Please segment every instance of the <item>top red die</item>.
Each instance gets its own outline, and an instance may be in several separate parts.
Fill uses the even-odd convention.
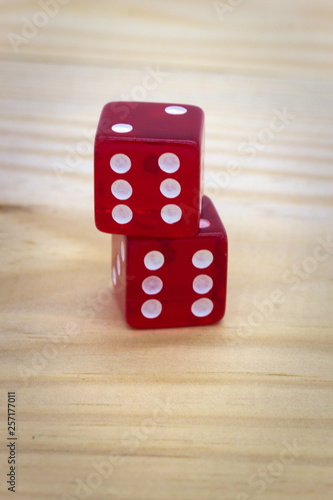
[[[108,104],[103,108],[96,134],[95,145],[95,218],[97,228],[105,233],[167,238],[180,238],[193,236],[198,232],[199,226],[201,191],[201,180],[203,172],[203,154],[204,114],[201,108],[190,105],[182,105],[136,102],[114,102]]]

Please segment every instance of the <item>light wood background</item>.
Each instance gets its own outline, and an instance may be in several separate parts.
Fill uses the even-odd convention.
[[[0,0],[1,54],[0,126],[1,170],[1,410],[0,421],[1,499],[185,500],[332,499],[333,491],[332,299],[333,135],[333,6],[331,0],[253,0],[216,2],[200,0],[82,1],[57,2],[51,14],[42,16],[39,2],[30,0]],[[110,239],[96,230],[93,223],[92,139],[102,105],[110,100],[129,99],[197,104],[206,111],[206,193],[212,197],[226,226],[230,243],[230,259],[227,315],[221,324],[201,329],[132,332],[124,323],[109,291]],[[6,408],[8,391],[17,391],[18,474],[16,495],[7,491]],[[158,71],[153,88],[145,88],[148,72]],[[285,123],[272,121],[276,113],[288,114]],[[40,26],[28,28],[27,20]]]

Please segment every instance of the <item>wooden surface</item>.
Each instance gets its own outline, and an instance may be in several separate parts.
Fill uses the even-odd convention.
[[[0,497],[21,499],[168,500],[332,499],[333,492],[332,291],[333,143],[332,35],[333,8],[330,0],[252,0],[214,3],[196,0],[68,2],[45,20],[36,1],[1,0],[1,122],[1,334]],[[109,237],[96,231],[93,220],[92,179],[92,139],[103,103],[128,98],[198,104],[206,111],[206,193],[212,197],[228,230],[230,257],[227,313],[222,323],[208,328],[135,332],[125,326],[109,288]],[[7,492],[7,391],[16,391],[17,445],[17,494]],[[23,41],[7,33],[24,36],[26,19],[45,24]],[[146,89],[147,73],[160,72]],[[284,123],[274,116],[284,114]],[[10,41],[16,40],[16,53]]]

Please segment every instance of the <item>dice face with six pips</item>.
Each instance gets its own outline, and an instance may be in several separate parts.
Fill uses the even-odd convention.
[[[158,239],[113,235],[112,279],[118,301],[129,326],[143,329],[204,325],[218,322],[224,315],[226,299],[227,253],[227,236],[223,225],[210,198],[204,196],[199,232],[193,237],[177,239]]]
[[[199,218],[201,198],[201,179],[203,167],[203,152],[204,116],[203,111],[197,106],[153,103],[124,103],[114,102],[106,105],[103,109],[98,126],[95,141],[95,219],[97,228],[105,233],[167,238],[180,238],[195,235],[199,228]],[[125,123],[119,121],[122,116],[121,110],[127,106],[128,110]]]
[[[201,108],[191,105],[133,102],[112,102],[104,106],[96,132],[94,165],[95,179],[95,220],[98,230],[112,234],[112,281],[120,308],[130,327],[144,329],[193,326],[211,324],[220,320],[225,313],[227,273],[227,237],[225,229],[211,200],[202,194],[204,123],[204,115]]]

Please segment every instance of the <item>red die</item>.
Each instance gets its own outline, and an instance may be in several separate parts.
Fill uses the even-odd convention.
[[[107,233],[169,238],[181,238],[195,235],[199,228],[203,151],[204,115],[201,108],[194,106],[136,102],[114,102],[106,105],[103,109],[96,133],[95,146],[95,218],[97,229]],[[126,116],[126,123],[119,122]]]
[[[227,237],[225,229],[213,204],[209,198],[204,195],[199,233],[194,237],[179,239],[151,239],[129,236],[116,235],[112,237],[113,256],[112,261],[112,280],[121,309],[129,325],[135,328],[159,328],[178,327],[211,324],[220,320],[225,313],[227,269]]]

